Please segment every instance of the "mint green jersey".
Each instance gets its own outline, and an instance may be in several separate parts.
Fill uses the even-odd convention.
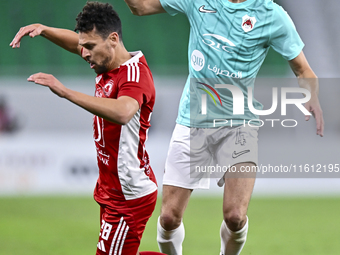
[[[245,120],[253,120],[259,118],[248,109],[248,87],[253,89],[256,76],[265,58],[270,47],[271,47],[286,59],[291,60],[299,55],[304,45],[291,19],[282,7],[270,0],[248,0],[244,2],[235,4],[225,0],[160,0],[163,7],[171,16],[180,13],[184,13],[190,22],[190,34],[188,50],[189,74],[181,99],[176,123],[190,127],[209,128],[214,126],[214,119],[227,119],[234,120],[234,124],[241,124]],[[216,86],[216,84],[230,84],[237,87],[244,94],[244,112],[235,115],[233,108],[233,100],[235,96],[230,90],[222,86]],[[255,109],[262,110],[262,105],[253,98],[252,102]]]

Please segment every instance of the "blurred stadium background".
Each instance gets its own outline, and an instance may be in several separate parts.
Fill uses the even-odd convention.
[[[95,75],[86,62],[77,56],[63,50],[42,38],[24,38],[20,49],[10,49],[9,44],[20,27],[32,23],[41,23],[51,26],[73,29],[75,24],[75,18],[86,2],[82,0],[64,0],[54,1],[30,0],[0,1],[0,24],[2,29],[0,44],[0,210],[6,207],[11,199],[16,205],[21,204],[36,196],[59,197],[78,196],[81,205],[82,197],[91,197],[97,174],[95,151],[92,136],[92,115],[66,101],[57,97],[48,90],[27,82],[27,76],[37,72],[44,72],[53,74],[67,86],[76,90],[92,95],[94,90],[94,79]],[[320,99],[324,111],[326,124],[325,137],[321,139],[315,136],[314,123],[302,123],[304,118],[292,110],[290,114],[297,119],[301,118],[298,128],[277,134],[265,128],[260,133],[260,162],[276,164],[290,164],[298,161],[303,164],[339,164],[340,119],[338,94],[340,95],[339,77],[340,65],[340,53],[338,46],[340,39],[340,29],[336,21],[340,8],[340,1],[334,0],[325,2],[316,0],[282,0],[278,2],[286,9],[294,21],[298,31],[306,45],[304,51],[313,69],[320,78]],[[167,149],[176,117],[178,104],[187,74],[187,48],[189,25],[183,14],[172,17],[166,14],[144,17],[136,17],[131,14],[125,3],[121,1],[110,1],[122,18],[124,44],[129,51],[142,50],[146,57],[154,76],[157,96],[147,147],[159,184],[161,184]],[[313,176],[306,174],[297,178],[259,178],[254,189],[254,198],[271,197],[269,203],[275,204],[282,197],[336,197],[340,195],[339,175],[325,176]],[[278,83],[288,81],[293,75],[286,61],[280,56],[271,50],[260,72],[265,81],[255,90],[255,94],[266,106],[266,96],[270,95],[268,83]],[[205,201],[221,198],[221,190],[212,182],[210,191],[196,192],[197,199],[201,198]],[[0,233],[0,247],[4,244],[4,237]],[[202,204],[198,210],[209,212]],[[0,254],[20,254],[7,252],[2,253],[0,248]],[[5,231],[11,227],[3,224]],[[21,217],[25,214],[17,213],[16,217]],[[66,207],[72,203],[63,203]],[[295,254],[313,254],[300,252]],[[93,202],[90,207],[97,207]],[[36,204],[47,202],[43,200]],[[338,254],[330,252],[326,254]]]

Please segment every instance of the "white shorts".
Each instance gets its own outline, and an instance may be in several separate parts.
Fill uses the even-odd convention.
[[[208,189],[210,185],[210,179],[215,178],[219,186],[223,186],[225,173],[231,169],[236,164],[240,163],[251,162],[257,165],[258,159],[258,127],[241,126],[235,127],[230,127],[226,126],[218,128],[192,128],[176,124],[170,143],[167,157],[165,165],[165,171],[163,179],[163,185],[168,185],[180,187],[188,189]]]

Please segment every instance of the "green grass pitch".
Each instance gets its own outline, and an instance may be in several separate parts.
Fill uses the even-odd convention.
[[[99,231],[99,206],[90,197],[0,197],[0,255],[38,255],[42,254],[55,255],[91,255],[95,254]],[[338,239],[340,235],[340,220],[338,216],[340,211],[340,198],[258,198],[254,197],[251,202],[248,213],[249,219],[249,225],[248,240],[241,255],[300,255],[304,254],[313,255],[325,254],[330,255],[338,255],[340,250],[340,243]],[[219,229],[222,217],[221,208],[221,198],[213,197],[193,197],[190,202],[184,218],[186,233],[183,251],[183,255],[202,255],[219,254]],[[156,240],[156,222],[160,209],[160,201],[158,201],[155,212],[148,224],[142,240],[140,250],[158,250]]]

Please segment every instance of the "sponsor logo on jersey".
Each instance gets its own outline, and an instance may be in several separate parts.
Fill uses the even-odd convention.
[[[196,50],[195,49],[192,53],[191,58],[191,64],[192,68],[196,71],[201,71],[203,68],[205,64],[205,60],[204,56],[200,51]]]
[[[202,42],[207,45],[213,49],[217,51],[222,52],[234,53],[233,51],[233,47],[237,46],[236,45],[228,39],[222,36],[215,34],[203,34],[203,38]]]
[[[215,65],[214,67],[210,67],[210,65],[208,65],[208,70],[209,70],[215,73],[217,75],[215,76],[221,75],[226,77],[235,78],[241,79],[242,77],[242,71],[240,71],[236,73],[229,72],[228,70],[222,70]]]
[[[203,6],[200,6],[199,11],[203,13],[216,13],[216,11],[214,10],[205,9],[205,5],[201,5]]]
[[[242,28],[246,33],[250,31],[254,28],[255,24],[257,21],[255,17],[249,17],[248,15],[244,15],[246,16],[243,16],[242,21]]]

